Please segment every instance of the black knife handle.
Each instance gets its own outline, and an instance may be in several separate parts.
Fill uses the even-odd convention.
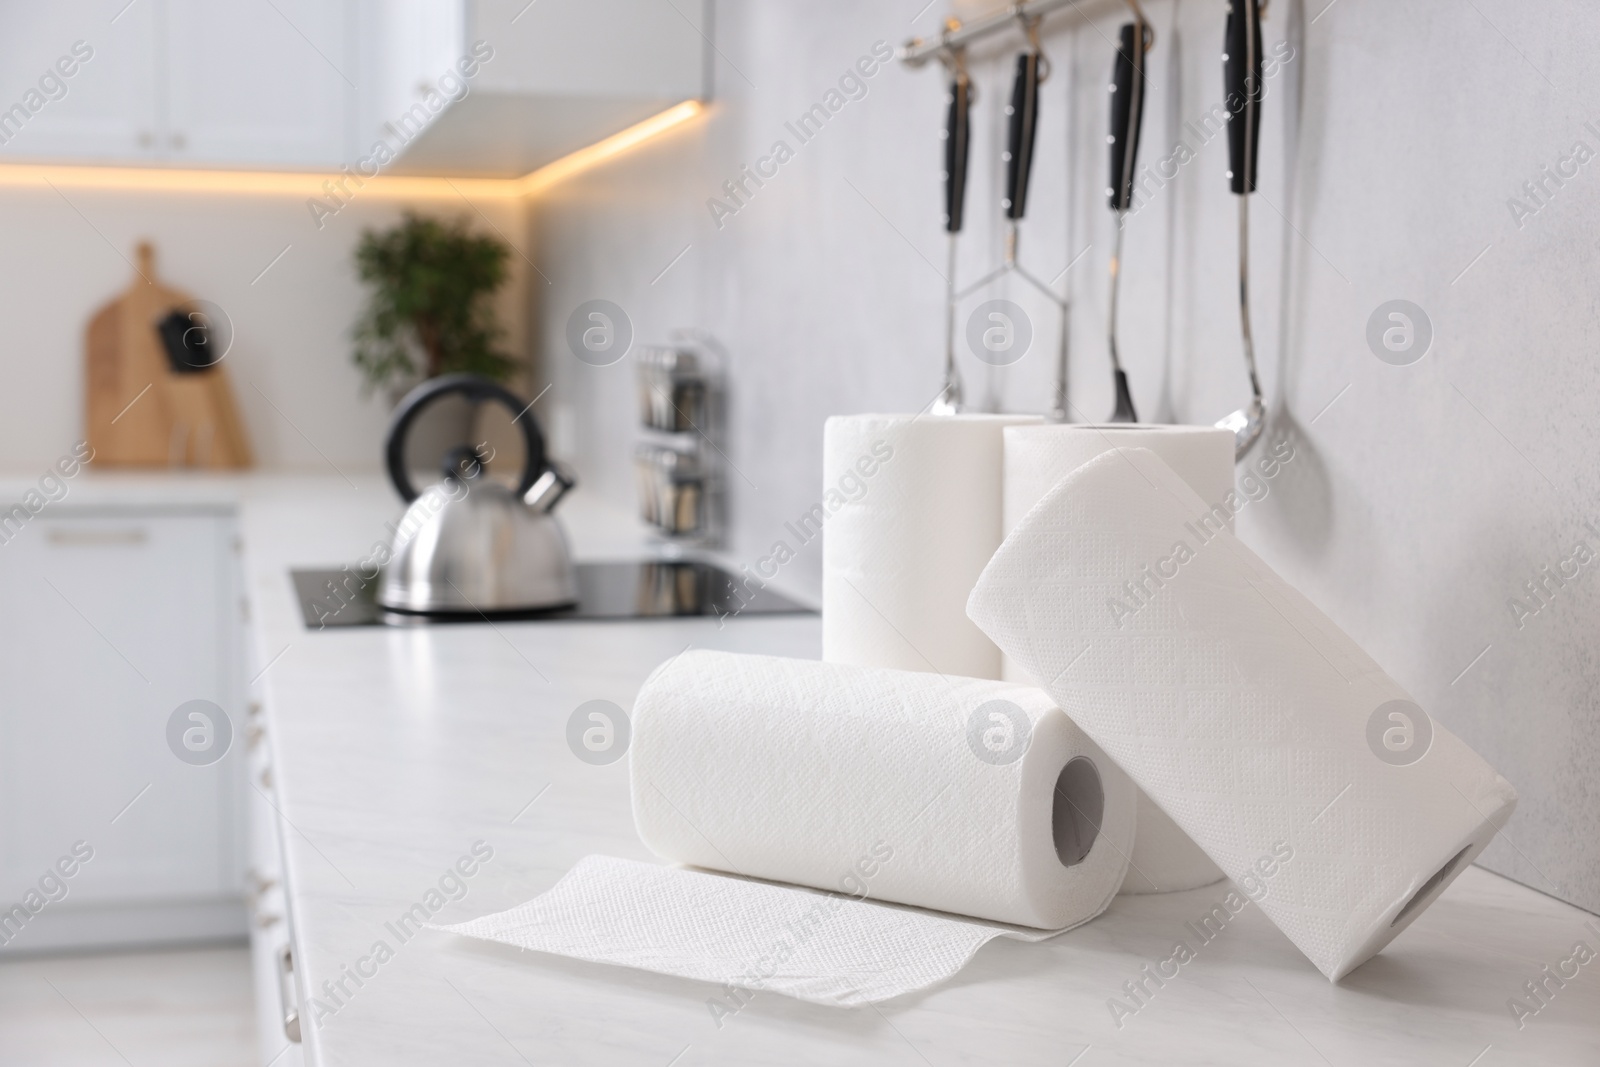
[[[1007,167],[1005,194],[1002,202],[1007,220],[1019,220],[1024,216],[1037,125],[1038,91],[1041,54],[1036,50],[1018,54],[1010,104],[1007,109],[1008,123],[1006,159]]]
[[[1232,192],[1242,195],[1256,190],[1259,148],[1260,106],[1263,94],[1260,0],[1229,0],[1223,57],[1225,101],[1230,116],[1228,124],[1229,174]]]
[[[1149,40],[1150,28],[1143,21],[1122,25],[1109,91],[1110,101],[1110,134],[1108,138],[1110,161],[1110,177],[1107,193],[1111,208],[1120,214],[1131,208],[1135,181],[1134,174],[1142,122],[1143,99],[1145,94],[1145,46]]]
[[[962,229],[967,178],[970,137],[970,110],[972,85],[967,75],[963,72],[951,80],[949,95],[949,104],[945,134],[945,228],[948,233],[959,233]]]

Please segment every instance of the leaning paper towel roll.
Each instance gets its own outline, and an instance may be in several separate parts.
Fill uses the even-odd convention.
[[[1233,879],[1263,888],[1259,907],[1329,979],[1336,981],[1384,947],[1426,908],[1490,841],[1515,808],[1515,790],[1466,745],[1434,721],[1339,628],[1228,531],[1207,531],[1196,522],[1209,506],[1166,464],[1146,449],[1119,449],[1089,462],[1055,488],[1010,536],[981,576],[968,605],[973,619],[1034,677],[1048,679],[1047,691]],[[1136,576],[1148,579],[1148,595],[1129,597],[1123,584]]]
[[[1231,431],[1210,426],[1055,424],[1007,427],[1004,431],[1003,532],[1008,535],[1031,509],[1072,471],[1107,451],[1119,447],[1145,447],[1161,457],[1207,503],[1222,506],[1214,515],[1231,530],[1232,514],[1226,503],[1234,492],[1234,437]],[[1186,890],[1216,882],[1225,875],[1142,789],[1137,796],[1137,831],[1122,892],[1135,894]],[[1002,656],[1002,679],[1033,685],[1034,679],[1009,656]]]
[[[976,414],[955,416],[867,415],[835,416],[826,421],[824,433],[824,502],[814,511],[816,528],[827,527],[823,540],[822,625],[823,659],[830,662],[998,679],[1001,653],[965,615],[965,602],[975,580],[1001,541],[1002,432],[1006,427],[1041,422],[1038,417]]]
[[[1125,775],[1039,689],[983,680],[695,650],[674,658],[651,675],[635,703],[630,767],[634,814],[640,837],[655,853],[671,861],[1029,927],[1059,930],[1103,912],[1122,881],[1134,828],[1133,787]]]

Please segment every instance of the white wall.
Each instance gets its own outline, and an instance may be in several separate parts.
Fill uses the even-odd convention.
[[[351,258],[363,229],[390,226],[409,202],[364,192],[319,231],[302,195],[92,190],[62,184],[58,192],[48,187],[0,187],[0,308],[5,326],[0,354],[0,470],[25,471],[51,463],[83,435],[83,343],[87,320],[102,304],[120,294],[133,278],[133,247],[143,238],[156,244],[158,273],[167,283],[222,306],[234,322],[237,339],[225,362],[259,465],[269,469],[368,471],[378,470],[389,396],[364,397],[360,376],[351,361],[349,332],[366,297]],[[467,215],[481,232],[493,227],[520,245],[525,227],[523,204],[504,198],[482,199],[471,205],[448,190],[409,204],[430,214]],[[525,352],[524,261],[512,254],[513,277],[501,302],[508,350]]]
[[[1537,888],[1600,909],[1600,720],[1593,638],[1600,620],[1600,579],[1585,569],[1519,629],[1507,601],[1582,538],[1599,553],[1594,421],[1600,162],[1587,165],[1519,227],[1506,201],[1581,140],[1600,153],[1600,109],[1581,95],[1596,76],[1600,18],[1574,0],[1530,8],[1507,0],[1450,5],[1362,0],[1276,0],[1265,29],[1269,44],[1295,34],[1298,59],[1271,82],[1264,122],[1261,190],[1253,205],[1256,334],[1277,431],[1294,435],[1299,457],[1240,521],[1241,535],[1368,647],[1429,711],[1491,758],[1522,793],[1520,811],[1483,862]],[[733,549],[751,562],[819,495],[821,423],[829,413],[920,409],[939,387],[944,241],[939,220],[940,74],[889,66],[803,147],[782,126],[818,100],[871,44],[934,31],[945,10],[935,3],[911,25],[912,3],[717,3],[716,103],[707,118],[547,194],[535,207],[537,338],[555,405],[576,414],[583,477],[631,504],[632,368],[582,366],[564,347],[564,318],[583,300],[606,297],[625,307],[642,342],[688,325],[711,331],[733,360]],[[1234,299],[1235,205],[1225,186],[1225,142],[1217,137],[1127,224],[1122,349],[1143,417],[1209,423],[1246,400]],[[1084,2],[1093,24],[1054,15],[1044,41],[1057,70],[1046,85],[1022,259],[1047,281],[1092,245],[1066,277],[1073,296],[1073,401],[1088,419],[1112,408],[1105,350],[1105,86],[1121,5]],[[1223,0],[1149,0],[1158,29],[1142,163],[1167,156],[1189,120],[1219,101]],[[972,280],[999,259],[999,138],[1010,56],[980,58],[973,183],[959,275]],[[1420,303],[1436,331],[1431,351],[1411,367],[1380,363],[1364,341],[1369,315],[1395,297]],[[1045,409],[1053,320],[1019,285],[992,289],[1031,308],[1041,340],[1000,385],[1008,408]],[[705,205],[721,184],[783,137],[796,156],[719,230]],[[821,551],[808,545],[784,577],[816,587]],[[982,389],[981,367],[966,359],[968,390]]]

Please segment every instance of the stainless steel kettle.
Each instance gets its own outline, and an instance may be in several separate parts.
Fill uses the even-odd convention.
[[[386,463],[391,482],[409,506],[394,535],[390,559],[382,568],[376,602],[388,611],[435,615],[510,613],[555,609],[577,601],[576,575],[565,534],[552,511],[575,481],[546,458],[542,434],[530,409],[514,393],[485,378],[467,373],[437,377],[416,387],[402,400],[392,420],[386,444]],[[442,481],[420,494],[412,484],[405,463],[406,437],[424,408],[449,395],[502,403],[513,413],[525,443],[524,468],[515,491],[483,474],[489,458],[482,446],[463,444],[445,456]]]

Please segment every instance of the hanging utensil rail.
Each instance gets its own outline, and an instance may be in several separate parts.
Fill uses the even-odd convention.
[[[947,49],[956,48],[1009,29],[1015,30],[1057,11],[1069,7],[1080,12],[1102,6],[1089,0],[1028,0],[999,8],[992,13],[964,24],[951,20],[953,24],[935,39],[913,38],[906,41],[896,53],[900,61],[910,67],[920,67]]]

